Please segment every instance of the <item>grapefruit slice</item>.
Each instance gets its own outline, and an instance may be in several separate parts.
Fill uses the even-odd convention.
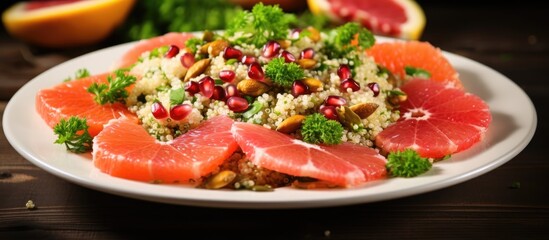
[[[130,67],[132,65],[137,62],[142,53],[155,49],[160,47],[173,45],[177,46],[181,49],[185,47],[185,43],[189,38],[196,37],[190,33],[181,33],[171,32],[160,36],[142,40],[139,41],[120,58],[114,65],[114,69]]]
[[[113,118],[117,118],[124,115],[133,116],[124,104],[118,103],[101,105],[95,102],[93,94],[87,92],[87,88],[94,82],[101,83],[107,83],[108,72],[103,74],[97,75],[61,83],[54,87],[40,90],[36,96],[35,103],[37,112],[49,126],[53,128],[61,119],[67,119],[73,116],[82,118],[86,118],[89,128],[88,130],[91,136],[95,136],[103,129],[103,125]]]
[[[225,116],[217,116],[202,123],[197,127],[169,142],[159,142],[153,136],[149,135],[145,129],[130,118],[124,117],[110,121],[100,133],[93,139],[93,164],[102,171],[113,176],[132,180],[171,183],[195,180],[212,172],[235,152],[239,146],[234,140],[230,131],[233,120]]]
[[[292,138],[288,135],[257,125],[248,123],[234,122],[232,129],[233,136],[252,163],[264,168],[291,175],[315,178],[346,187],[358,185],[365,182],[383,178],[386,176],[386,159],[373,149],[366,147],[348,143],[336,145],[314,145]]]
[[[73,47],[96,43],[106,38],[126,17],[134,4],[134,0],[101,0],[89,1],[67,0],[60,0],[56,1],[26,1],[17,3],[5,11],[1,17],[7,30],[13,36],[25,41],[39,46],[55,48]]]
[[[406,79],[405,67],[410,67],[419,68],[425,70],[431,74],[431,80],[448,83],[458,88],[463,88],[457,72],[446,58],[445,58],[440,49],[436,48],[427,42],[413,41],[399,41],[395,42],[387,42],[377,43],[365,52],[373,57],[376,62],[386,68],[401,79]]]
[[[449,88],[444,84],[430,80],[412,79],[400,88],[408,95],[408,100],[400,104],[401,118],[395,123],[389,126],[376,136],[375,144],[385,152],[402,151],[409,148],[415,150],[423,157],[439,159],[451,154],[466,150],[482,139],[492,119],[488,105],[479,97],[455,88]]]
[[[414,0],[308,0],[309,9],[315,14],[328,16],[332,21],[340,23],[351,21],[359,22],[365,27],[369,29],[375,34],[414,40],[419,39],[425,26],[425,16],[421,7]]]

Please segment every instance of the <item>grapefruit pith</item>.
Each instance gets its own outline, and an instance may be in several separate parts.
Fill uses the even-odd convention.
[[[292,138],[288,135],[268,129],[262,126],[248,123],[234,122],[232,129],[234,138],[251,162],[260,167],[295,176],[310,177],[347,187],[358,185],[365,182],[383,178],[386,176],[386,159],[373,149],[349,143],[334,145],[314,145]]]
[[[141,181],[151,181],[167,183],[183,182],[191,180],[196,180],[212,172],[235,152],[239,146],[234,140],[230,131],[233,120],[225,116],[217,116],[202,123],[197,127],[169,142],[160,142],[150,135],[145,129],[130,118],[121,118],[110,121],[100,133],[93,139],[93,163],[100,170],[112,176]]]
[[[185,47],[185,43],[189,38],[196,37],[190,33],[181,33],[171,32],[165,34],[161,36],[155,37],[148,39],[144,39],[139,41],[133,46],[117,61],[113,67],[114,69],[130,67],[131,66],[138,61],[139,57],[145,52],[153,50],[153,49],[165,46],[175,45],[181,49]]]
[[[126,17],[134,4],[134,0],[96,0],[92,1],[40,1],[20,2],[12,6],[3,13],[2,18],[4,24],[8,32],[15,37],[35,45],[46,47],[57,48],[74,47],[96,43],[106,38]]]
[[[439,159],[451,154],[466,150],[482,139],[492,119],[488,105],[479,97],[455,88],[449,88],[444,84],[430,80],[418,79],[412,79],[400,88],[407,94],[408,99],[400,105],[401,116],[399,120],[385,129],[376,136],[375,143],[385,152],[402,151],[406,149],[414,149],[423,157]]]
[[[309,9],[315,14],[327,16],[335,22],[341,23],[349,21],[359,22],[365,27],[369,29],[375,34],[414,40],[419,39],[423,31],[425,24],[425,16],[421,7],[414,0],[308,0]]]
[[[36,109],[38,113],[49,126],[53,128],[62,119],[67,119],[73,116],[87,119],[88,129],[91,136],[95,136],[103,129],[103,125],[113,118],[117,118],[124,115],[133,116],[133,113],[130,112],[125,105],[121,103],[117,103],[101,105],[94,100],[94,95],[88,92],[87,89],[92,83],[107,83],[108,73],[97,75],[61,83],[53,87],[40,90],[37,94],[35,100]]]
[[[386,68],[401,79],[406,79],[405,67],[410,67],[423,69],[430,73],[432,80],[442,82],[448,83],[458,88],[463,88],[457,72],[445,57],[440,49],[436,48],[427,42],[415,41],[397,41],[393,42],[385,42],[377,43],[365,52],[369,55],[373,56],[375,61]]]

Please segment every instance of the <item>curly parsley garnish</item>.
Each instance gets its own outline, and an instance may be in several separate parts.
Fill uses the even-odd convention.
[[[74,77],[68,77],[63,81],[68,81],[75,80],[83,78],[88,77],[91,75],[88,69],[84,68],[80,68],[82,69],[79,69],[75,72]]]
[[[327,44],[327,53],[336,57],[344,57],[351,52],[369,48],[375,44],[375,39],[372,33],[368,30],[357,23],[354,22],[350,22],[336,28],[329,33],[330,38]]]
[[[276,5],[272,6],[267,6],[260,3],[253,6],[252,11],[243,11],[238,14],[229,25],[225,34],[229,39],[236,37],[235,41],[238,45],[244,43],[253,45],[260,47],[270,40],[284,39],[287,37],[290,24],[296,22],[296,18],[294,15],[284,13],[283,10]],[[243,35],[236,35],[241,33]]]
[[[88,87],[87,91],[96,95],[94,99],[98,103],[102,105],[108,103],[123,102],[124,98],[128,97],[128,92],[124,89],[136,81],[135,76],[127,75],[125,70],[116,70],[114,79],[112,76],[108,75],[108,85],[103,83],[94,83]]]
[[[422,157],[415,151],[411,149],[405,149],[407,150],[389,153],[386,166],[389,172],[392,176],[399,177],[404,177],[408,178],[417,176],[426,172],[431,169],[432,163],[427,159]]]
[[[59,144],[65,144],[67,150],[77,153],[83,153],[92,150],[92,138],[88,131],[86,119],[72,116],[67,120],[62,118],[59,123],[54,126],[54,133],[59,136],[54,143]]]
[[[307,116],[303,122],[301,133],[304,141],[310,143],[317,144],[321,143],[328,144],[338,144],[342,142],[343,130],[343,126],[338,122],[334,120],[330,120],[321,114],[315,113]]]
[[[292,62],[286,64],[284,58],[275,58],[268,62],[265,68],[265,75],[271,79],[274,84],[285,87],[290,87],[294,81],[304,78],[305,74],[303,69],[298,65]]]

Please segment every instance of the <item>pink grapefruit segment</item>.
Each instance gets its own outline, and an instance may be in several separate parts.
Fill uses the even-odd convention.
[[[408,100],[400,105],[401,119],[378,134],[375,140],[376,145],[386,152],[402,151],[408,148],[415,149],[422,157],[439,158],[468,149],[482,139],[492,119],[488,105],[479,97],[455,88],[449,88],[444,84],[429,80],[412,79],[400,88],[408,95]]]
[[[232,129],[233,136],[252,163],[264,168],[295,176],[310,177],[334,183],[346,187],[358,185],[365,182],[386,177],[385,158],[372,149],[367,147],[346,143],[331,146],[325,145],[314,145],[292,138],[287,135],[251,123],[234,122]]]
[[[67,119],[73,116],[87,119],[88,129],[91,136],[95,136],[103,129],[103,125],[107,123],[111,119],[126,115],[133,116],[124,104],[118,103],[101,105],[95,102],[93,94],[87,92],[87,88],[93,83],[107,83],[108,72],[103,74],[97,75],[61,83],[51,88],[43,89],[38,92],[35,99],[36,109],[38,113],[49,126],[53,128],[61,119]]]
[[[181,33],[171,32],[160,36],[142,40],[138,42],[129,50],[122,56],[114,66],[114,69],[125,68],[132,66],[133,64],[137,62],[139,58],[143,53],[160,47],[173,45],[177,46],[181,49],[185,47],[185,41],[195,36],[190,33]]]
[[[396,42],[387,42],[377,43],[371,48],[366,51],[367,55],[373,56],[375,61],[386,68],[394,74],[402,79],[406,78],[405,67],[410,67],[419,68],[428,71],[431,75],[432,80],[440,82],[448,83],[458,88],[463,88],[457,72],[445,57],[440,49],[433,46],[429,42],[411,41],[400,41]]]
[[[142,181],[160,181],[166,183],[183,182],[197,179],[212,172],[235,152],[239,146],[234,140],[230,131],[233,120],[225,116],[219,116],[207,120],[197,127],[169,142],[159,142],[140,125],[130,118],[120,118],[109,122],[101,133],[93,139],[93,164],[102,171],[113,176],[128,179]]]

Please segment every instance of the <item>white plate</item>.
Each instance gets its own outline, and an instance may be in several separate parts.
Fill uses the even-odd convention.
[[[279,188],[272,192],[233,191],[196,189],[187,186],[150,184],[112,177],[99,171],[92,165],[91,154],[78,155],[67,152],[62,145],[53,144],[55,137],[52,131],[35,111],[35,95],[39,89],[53,86],[74,73],[77,69],[86,68],[95,74],[108,71],[112,63],[134,43],[128,43],[93,52],[63,63],[41,74],[22,87],[12,98],[6,107],[3,119],[3,127],[7,139],[18,152],[32,163],[54,175],[83,186],[105,192],[128,197],[152,201],[184,205],[235,208],[303,208],[357,204],[398,198],[432,191],[460,183],[485,173],[507,162],[524,149],[534,135],[537,123],[536,111],[529,97],[512,81],[496,71],[474,61],[446,52],[444,54],[456,68],[467,90],[485,100],[490,107],[493,118],[485,139],[469,150],[453,155],[450,159],[436,163],[431,171],[418,177],[408,179],[398,178],[377,181],[362,187],[349,189],[309,190],[302,190],[290,188]]]

